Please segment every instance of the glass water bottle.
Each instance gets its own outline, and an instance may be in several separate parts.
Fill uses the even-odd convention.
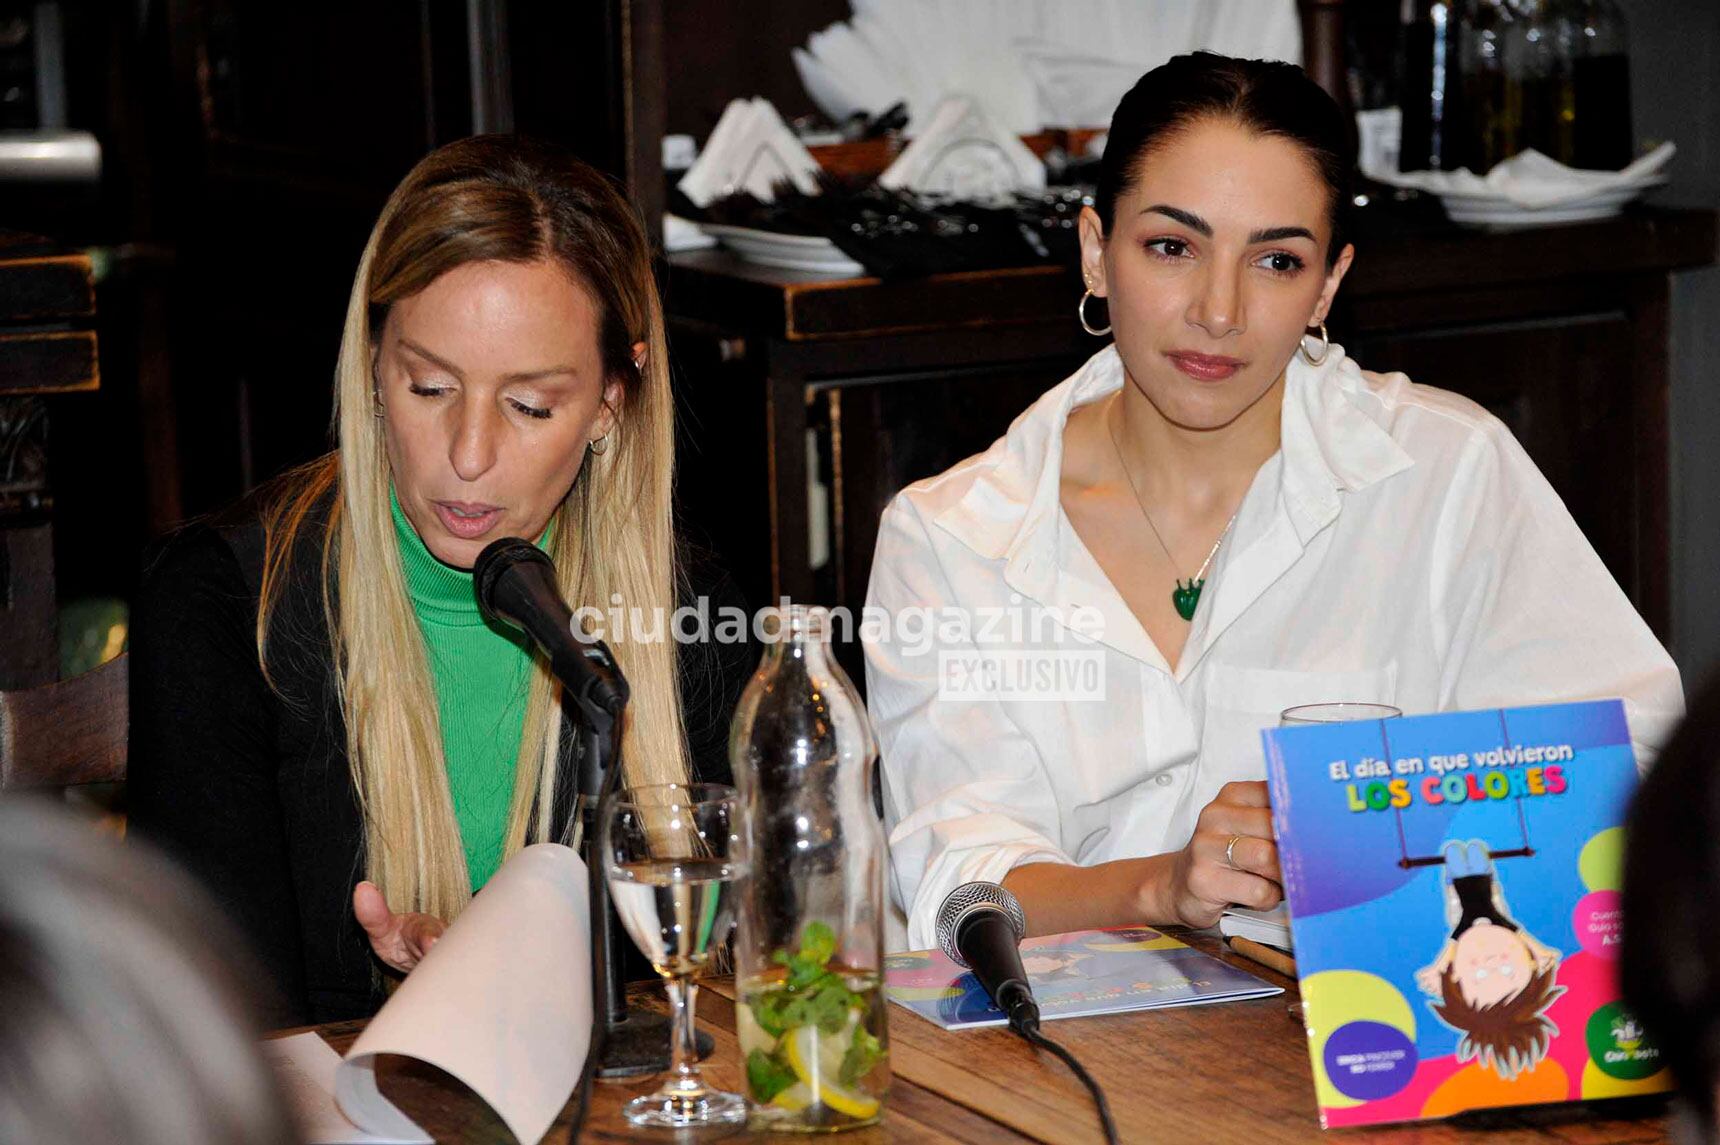
[[[1582,0],[1580,14],[1581,51],[1574,62],[1572,101],[1576,123],[1574,165],[1580,168],[1614,171],[1629,165],[1635,153],[1631,111],[1627,29],[1624,14],[1615,0]]]
[[[1523,92],[1513,51],[1519,50],[1518,29],[1520,18],[1509,0],[1471,0],[1464,10],[1460,52],[1464,111],[1468,120],[1468,168],[1484,176],[1492,167],[1522,150]]]
[[[1406,22],[1402,28],[1402,129],[1399,162],[1401,171],[1456,170],[1469,161],[1465,151],[1467,129],[1462,108],[1460,57],[1461,23],[1458,0],[1416,0],[1405,5]]]
[[[795,604],[766,617],[766,655],[739,703],[731,731],[730,756],[750,832],[752,866],[738,896],[735,964],[738,994],[737,1029],[755,1125],[787,1131],[829,1131],[869,1125],[880,1119],[890,1076],[882,978],[886,843],[871,795],[877,748],[862,701],[830,652],[829,613]]]
[[[1522,90],[1523,143],[1569,166],[1614,171],[1628,164],[1633,151],[1629,89],[1628,43],[1624,17],[1614,0],[1518,0],[1517,40],[1510,55],[1517,60]]]

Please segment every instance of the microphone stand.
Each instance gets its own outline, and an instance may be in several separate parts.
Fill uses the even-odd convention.
[[[605,857],[601,850],[601,813],[621,787],[622,767],[619,730],[629,693],[625,678],[606,644],[595,640],[584,646],[584,660],[610,678],[607,696],[589,685],[589,674],[567,671],[552,658],[552,666],[579,717],[578,740],[581,844],[579,850],[588,867],[593,975],[593,1030],[589,1054],[596,1063],[595,1076],[606,1078],[641,1076],[669,1069],[670,1022],[667,1016],[628,1008],[623,957],[628,940],[610,900]],[[700,1033],[696,1049],[701,1058],[715,1047],[709,1035]]]

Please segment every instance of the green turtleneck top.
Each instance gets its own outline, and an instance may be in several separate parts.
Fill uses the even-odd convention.
[[[449,784],[473,892],[482,887],[501,862],[524,720],[531,660],[526,636],[511,627],[491,626],[478,609],[471,572],[450,567],[433,556],[403,513],[391,489],[391,506],[410,599],[424,638],[434,681]]]

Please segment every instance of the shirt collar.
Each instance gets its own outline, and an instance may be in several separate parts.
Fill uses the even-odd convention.
[[[982,467],[964,496],[936,517],[938,525],[985,558],[1005,560],[1010,582],[1029,592],[1053,578],[1059,527],[1063,431],[1071,410],[1119,390],[1126,378],[1114,345],[1108,345],[1021,415],[994,449],[1000,452],[994,465]],[[1339,493],[1357,491],[1410,467],[1414,461],[1366,409],[1379,403],[1359,369],[1334,342],[1320,365],[1311,365],[1296,353],[1287,370],[1281,429],[1281,494],[1302,544],[1332,521],[1339,511]]]
[[[1320,365],[1309,365],[1300,353],[1294,355],[1288,369],[1280,448],[1284,462],[1283,490],[1303,543],[1338,514],[1339,493],[1358,491],[1411,467],[1414,461],[1369,411],[1384,412],[1384,405],[1358,366],[1334,343]]]

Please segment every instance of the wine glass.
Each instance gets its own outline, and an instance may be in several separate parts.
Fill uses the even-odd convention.
[[[1397,718],[1403,714],[1399,708],[1388,704],[1369,702],[1341,701],[1300,705],[1283,710],[1280,715],[1280,727],[1315,725],[1330,723]],[[1291,1017],[1300,1021],[1303,1016],[1303,1003],[1299,1000],[1289,1004],[1288,1010]]]
[[[696,1062],[694,1015],[697,987],[691,978],[729,937],[733,924],[733,883],[745,873],[745,841],[739,801],[733,787],[708,784],[665,784],[634,787],[619,795],[603,809],[600,860],[605,864],[611,899],[628,934],[664,980],[672,1011],[672,1065],[670,1075],[656,1092],[632,1100],[623,1111],[632,1126],[675,1129],[740,1124],[748,1116],[743,1096],[706,1086]]]

